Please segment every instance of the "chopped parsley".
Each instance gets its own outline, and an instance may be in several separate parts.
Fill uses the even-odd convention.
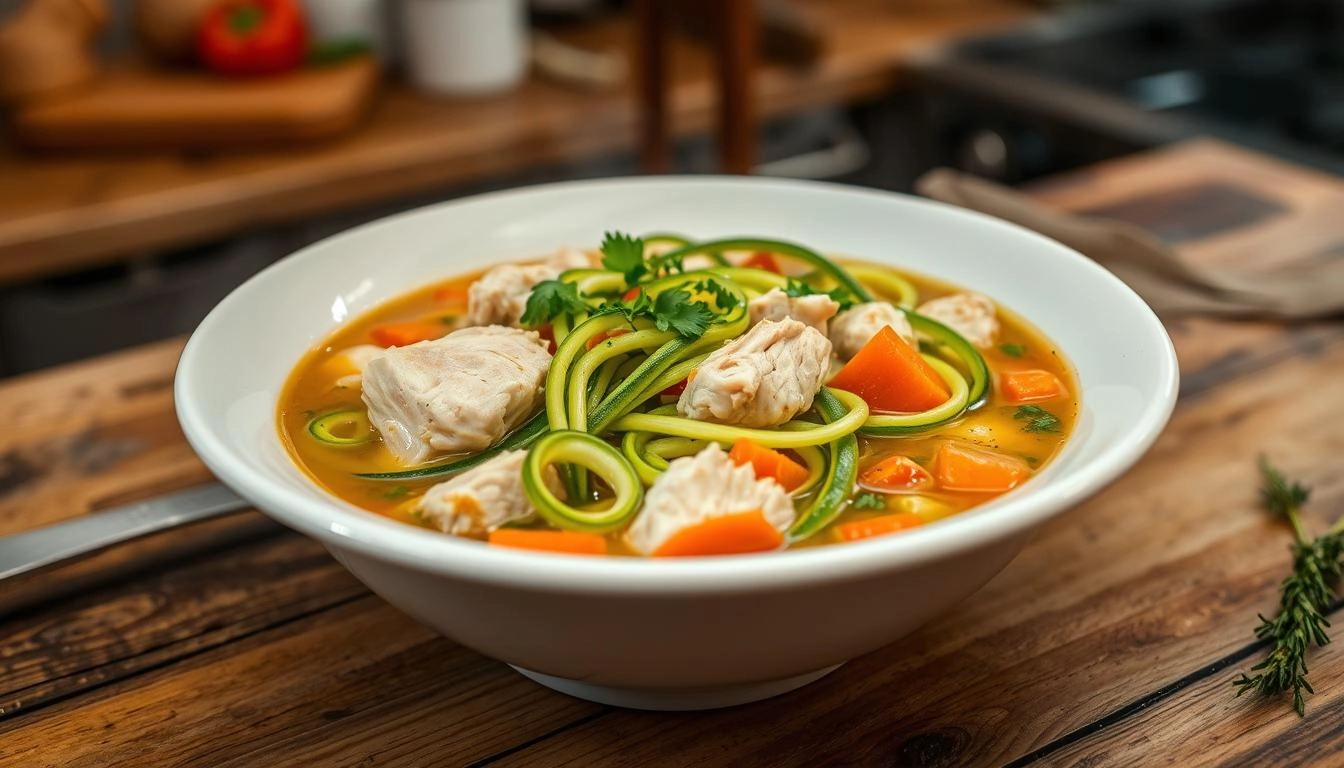
[[[1014,358],[1021,358],[1026,354],[1027,350],[1026,346],[1014,343],[1006,343],[999,346],[1000,351],[1007,356]]]
[[[1022,405],[1013,413],[1013,420],[1026,420],[1021,431],[1036,433],[1058,433],[1061,428],[1061,422],[1056,416],[1038,406],[1032,405]]]
[[[524,312],[520,320],[521,324],[533,327],[541,325],[563,315],[576,315],[589,309],[588,305],[582,299],[575,284],[556,280],[546,280],[537,284],[529,294]]]
[[[886,509],[886,504],[885,497],[879,494],[870,492],[864,492],[855,497],[851,505],[857,509]]]

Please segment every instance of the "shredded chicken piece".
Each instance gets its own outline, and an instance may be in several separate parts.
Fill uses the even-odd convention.
[[[750,321],[753,326],[765,320],[779,320],[790,318],[801,322],[818,330],[823,334],[827,334],[827,321],[836,315],[840,305],[828,295],[813,295],[798,297],[789,297],[784,291],[773,287],[770,291],[748,302]]]
[[[795,511],[788,492],[772,478],[757,479],[750,465],[736,466],[719,446],[711,445],[694,456],[675,459],[648,491],[642,508],[626,532],[626,540],[632,548],[646,555],[654,554],[674,535],[685,528],[700,524],[712,518],[760,510],[767,522],[783,534],[795,520]]]
[[[774,426],[786,422],[810,407],[829,371],[831,343],[821,332],[796,320],[786,318],[779,321],[764,321],[709,355],[699,367],[679,398],[678,411],[684,416],[694,419],[754,427]]]
[[[850,359],[884,327],[890,326],[902,339],[914,345],[917,341],[910,323],[904,312],[887,302],[876,301],[859,304],[840,314],[831,322],[829,337],[838,356],[846,360]]]
[[[534,332],[496,326],[461,329],[439,339],[390,349],[370,361],[363,374],[363,396],[372,424],[379,430],[388,449],[404,463],[416,465],[437,452],[475,451],[487,448],[528,418],[539,404],[550,359],[547,342]]]
[[[445,532],[457,535],[484,535],[508,522],[528,519],[536,513],[522,485],[521,468],[527,452],[520,450],[504,452],[446,481],[433,486],[414,504],[413,511]]]
[[[530,292],[538,283],[559,277],[567,269],[592,267],[595,260],[587,253],[573,249],[562,249],[544,262],[526,265],[506,264],[492,268],[468,287],[468,310],[462,321],[467,326],[507,325],[518,327]]]
[[[979,293],[965,292],[930,300],[917,308],[917,312],[944,324],[964,337],[976,347],[985,348],[992,346],[999,331],[996,306],[992,299]]]

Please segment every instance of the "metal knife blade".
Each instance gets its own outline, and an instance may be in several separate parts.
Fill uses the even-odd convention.
[[[33,530],[0,537],[0,581],[56,563],[89,554],[108,547],[171,528],[252,507],[250,503],[222,484],[213,484],[87,515],[83,517]]]

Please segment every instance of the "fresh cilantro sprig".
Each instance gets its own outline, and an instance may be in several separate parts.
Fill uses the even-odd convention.
[[[858,302],[856,297],[849,291],[842,287],[837,287],[829,291],[820,291],[804,281],[794,278],[788,278],[784,291],[787,296],[794,298],[816,295],[826,295],[839,304],[839,311],[844,311],[852,307]]]
[[[683,337],[689,339],[696,339],[702,337],[718,315],[705,303],[693,300],[691,293],[681,288],[664,291],[657,296],[653,303],[653,317],[656,327],[662,331],[674,330]]]
[[[694,291],[712,296],[715,305],[718,309],[726,311],[737,306],[738,300],[736,295],[721,283],[713,279],[703,279],[691,285]]]
[[[528,297],[520,322],[524,325],[534,327],[545,324],[563,315],[576,315],[589,309],[588,305],[580,295],[576,284],[555,280],[545,280],[534,286]]]
[[[1061,431],[1061,423],[1058,417],[1042,408],[1034,405],[1021,405],[1013,414],[1013,420],[1026,420],[1021,429],[1025,432],[1040,433],[1055,433]]]
[[[619,232],[606,232],[601,246],[602,264],[605,269],[621,273],[625,278],[627,285],[634,286],[643,277],[650,272],[644,256],[644,240]]]
[[[1334,600],[1334,588],[1340,578],[1344,551],[1344,519],[1337,523],[1325,534],[1314,538],[1308,536],[1303,526],[1300,513],[1310,494],[1309,488],[1295,482],[1291,483],[1262,456],[1259,465],[1263,481],[1259,494],[1266,510],[1289,524],[1294,533],[1292,573],[1281,583],[1279,611],[1272,619],[1262,616],[1254,635],[1271,643],[1270,655],[1250,669],[1254,675],[1243,673],[1233,681],[1238,696],[1251,690],[1270,697],[1292,691],[1294,708],[1301,717],[1305,714],[1304,692],[1315,693],[1307,679],[1305,656],[1310,646],[1323,646],[1331,641],[1325,631],[1329,624],[1324,614]]]

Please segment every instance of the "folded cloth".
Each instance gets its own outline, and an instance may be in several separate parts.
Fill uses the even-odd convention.
[[[987,180],[948,169],[934,169],[916,181],[916,191],[930,198],[981,212],[1024,226],[1077,250],[1109,269],[1138,293],[1160,315],[1205,314],[1233,317],[1301,320],[1344,315],[1344,263],[1336,262],[1254,273],[1214,269],[1194,264],[1141,228],[1122,221],[1068,215],[1048,208],[1020,192]]]

